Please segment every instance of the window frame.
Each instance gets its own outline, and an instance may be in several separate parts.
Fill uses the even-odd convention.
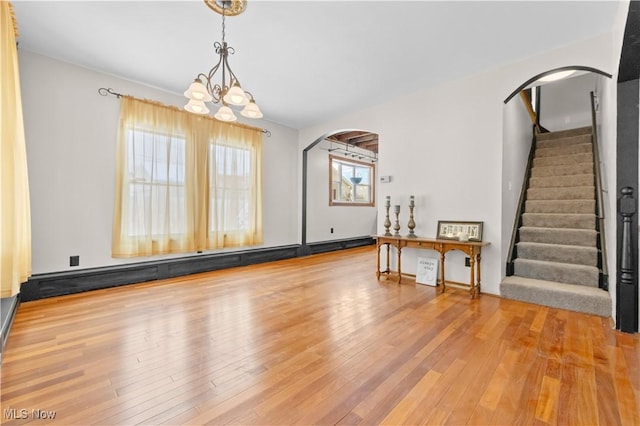
[[[369,163],[335,155],[329,154],[329,176],[328,183],[329,189],[328,193],[329,197],[329,206],[346,206],[369,207],[375,207],[375,192],[376,170],[375,163]],[[371,173],[370,180],[370,185],[353,184],[356,186],[370,186],[371,188],[370,200],[367,202],[359,202],[351,201],[353,202],[337,201],[333,200],[333,196],[332,192],[333,188],[333,162],[335,162],[350,164],[354,166],[365,167],[369,168]]]

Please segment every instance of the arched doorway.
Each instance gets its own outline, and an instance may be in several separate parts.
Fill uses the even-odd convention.
[[[375,189],[379,138],[377,133],[360,129],[338,129],[322,135],[303,150],[301,237],[303,249],[311,242],[356,238],[370,235],[375,232],[377,211],[375,207],[376,187]],[[340,175],[345,177],[341,183],[338,178],[333,184],[331,178],[335,168],[341,170]],[[353,174],[353,179],[347,178],[348,174]]]

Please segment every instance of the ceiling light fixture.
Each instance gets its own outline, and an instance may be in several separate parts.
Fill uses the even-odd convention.
[[[237,119],[230,105],[244,107],[240,113],[244,116],[250,118],[261,118],[263,115],[252,94],[242,88],[238,79],[228,64],[228,55],[236,53],[234,49],[226,44],[225,37],[225,17],[238,15],[246,9],[246,0],[204,0],[205,4],[216,12],[222,14],[222,43],[216,41],[214,45],[215,51],[219,56],[217,64],[206,74],[200,73],[184,94],[189,100],[184,108],[188,111],[197,114],[208,114],[209,110],[204,102],[222,103],[214,117],[222,121],[231,122]],[[213,82],[216,73],[221,70],[221,83]]]

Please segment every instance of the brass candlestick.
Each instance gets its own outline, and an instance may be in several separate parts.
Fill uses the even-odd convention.
[[[409,232],[410,233],[406,236],[409,238],[417,238],[417,237],[414,232],[414,229],[416,225],[414,219],[413,214],[414,206],[415,208],[414,196],[411,196],[410,199],[409,207],[410,211],[410,216],[408,224]]]
[[[399,219],[400,205],[395,205],[394,208],[395,217],[396,217],[395,223],[393,228],[395,231],[394,236],[398,236],[399,238],[400,234],[399,232],[400,228]]]
[[[390,196],[386,196],[385,203],[386,214],[384,223],[385,231],[384,236],[390,236],[392,235],[390,231],[391,223],[389,216],[390,202]]]

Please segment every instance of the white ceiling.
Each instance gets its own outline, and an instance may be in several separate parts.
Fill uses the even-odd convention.
[[[389,96],[402,95],[448,80],[475,73],[610,31],[619,5],[617,1],[528,1],[445,1],[271,1],[249,0],[245,14],[227,18],[226,40],[236,51],[229,62],[245,89],[252,92],[268,120],[296,128],[303,128],[382,101]],[[207,71],[217,62],[212,43],[221,39],[221,18],[201,1],[43,1],[13,1],[21,36],[17,39],[21,48],[181,94],[198,73]]]

